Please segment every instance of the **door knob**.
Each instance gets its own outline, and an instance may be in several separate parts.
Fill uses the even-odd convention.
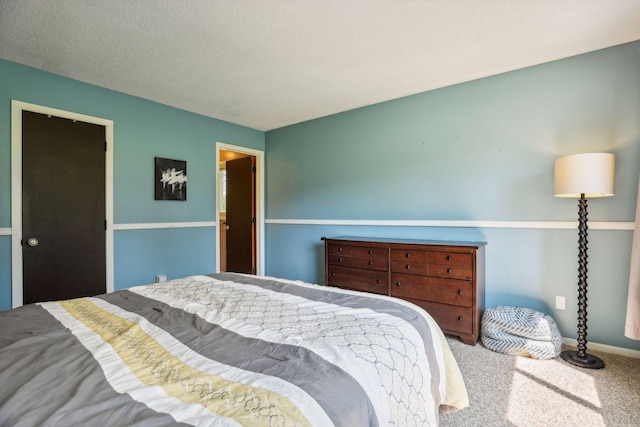
[[[38,239],[34,238],[29,238],[27,241],[27,245],[31,247],[34,247],[38,245],[39,243]]]
[[[230,226],[228,225],[226,225],[225,228],[226,231],[230,230]]]

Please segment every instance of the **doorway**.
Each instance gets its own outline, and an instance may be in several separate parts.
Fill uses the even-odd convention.
[[[12,100],[12,307],[39,301],[64,299],[113,291],[112,176],[113,121],[107,120],[20,102]]]
[[[217,142],[216,147],[217,180],[216,223],[216,259],[217,271],[256,274],[263,274],[264,263],[263,254],[263,190],[262,179],[263,152]]]

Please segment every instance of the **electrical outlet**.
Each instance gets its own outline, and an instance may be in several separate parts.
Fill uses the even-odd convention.
[[[563,310],[565,310],[566,309],[565,304],[565,297],[563,296],[556,296],[556,309]]]

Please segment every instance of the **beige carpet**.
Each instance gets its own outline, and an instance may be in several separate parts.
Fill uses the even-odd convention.
[[[522,427],[549,426],[574,427],[591,426],[640,426],[640,359],[631,358],[588,350],[604,360],[606,365],[603,370],[593,370],[576,367],[565,362],[561,359],[543,360],[500,354],[484,348],[480,342],[475,346],[466,346],[455,338],[448,338],[449,345],[460,366],[469,394],[470,406],[454,414],[443,414],[440,418],[441,426],[487,427],[510,426]]]

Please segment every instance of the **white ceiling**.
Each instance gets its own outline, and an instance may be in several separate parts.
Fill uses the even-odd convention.
[[[264,131],[368,105],[600,49],[640,39],[640,0],[315,0],[27,0],[0,0],[0,58],[215,118]]]

